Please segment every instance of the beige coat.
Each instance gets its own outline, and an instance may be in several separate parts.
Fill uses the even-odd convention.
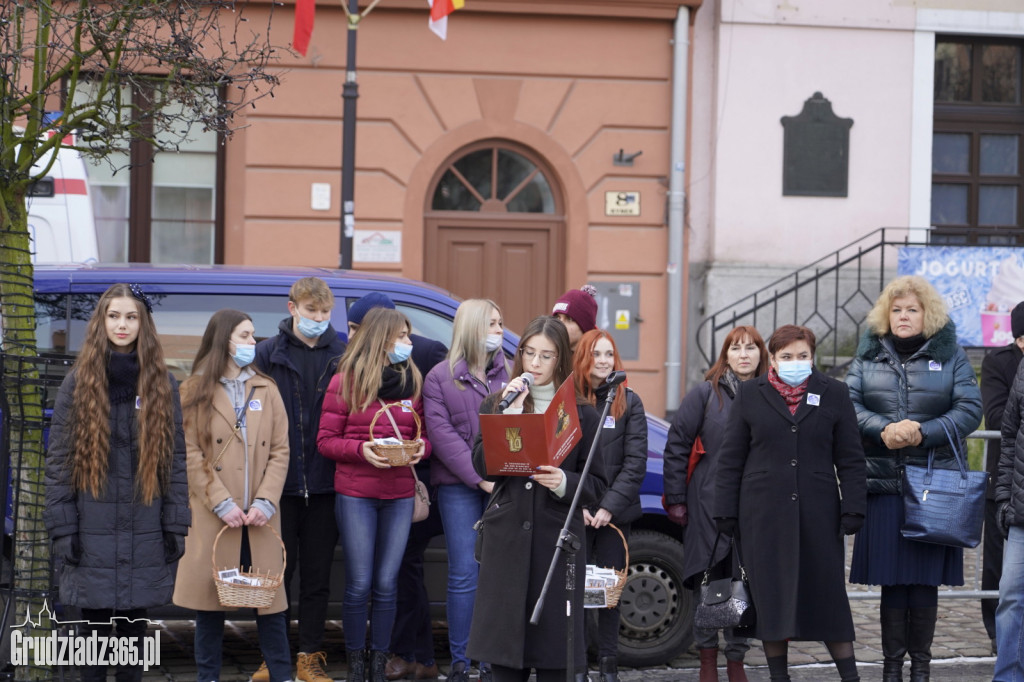
[[[276,385],[265,377],[256,374],[246,382],[246,397],[254,386],[253,401],[259,401],[257,410],[252,402],[246,414],[249,453],[244,452],[241,433],[235,433],[235,412],[226,391],[215,390],[211,422],[212,438],[211,453],[201,451],[196,425],[186,415],[185,430],[190,504],[194,524],[186,539],[186,551],[179,563],[173,599],[174,604],[195,610],[231,610],[220,606],[213,579],[211,555],[216,535],[225,525],[212,509],[230,496],[243,511],[257,498],[267,499],[278,507],[289,464],[288,423],[286,411]],[[281,543],[267,527],[249,527],[253,564],[257,569],[278,574],[283,570],[283,551]],[[217,568],[238,567],[241,548],[241,529],[228,529],[217,544]],[[279,588],[271,607],[259,610],[261,615],[280,612],[287,608],[284,585]],[[244,501],[246,454],[249,461],[249,499]],[[280,514],[275,512],[268,525],[280,534]],[[204,456],[217,464],[212,468],[212,479],[203,469]],[[189,386],[187,382],[182,387],[182,403],[187,400]]]

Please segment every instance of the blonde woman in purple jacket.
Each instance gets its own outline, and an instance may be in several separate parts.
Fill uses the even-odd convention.
[[[438,504],[447,541],[449,566],[448,579],[447,610],[452,668],[447,678],[453,682],[467,682],[469,662],[466,651],[473,611],[478,572],[473,553],[476,534],[473,527],[485,508],[493,483],[485,481],[475,472],[471,457],[472,445],[479,429],[479,408],[485,397],[502,389],[509,380],[507,360],[502,352],[503,326],[501,311],[494,302],[484,299],[470,299],[461,303],[455,315],[452,344],[446,360],[435,366],[427,375],[423,389],[425,416],[433,447],[431,482],[438,486]],[[487,668],[482,664],[483,674],[485,680]]]

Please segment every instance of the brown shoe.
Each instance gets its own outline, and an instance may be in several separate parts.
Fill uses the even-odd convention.
[[[296,672],[295,678],[297,682],[333,682],[332,678],[326,674],[324,668],[326,665],[326,657],[325,652],[320,652],[306,653],[298,652]]]
[[[416,669],[416,663],[412,661],[407,661],[399,655],[392,655],[385,667],[385,677],[389,680],[395,680],[404,679],[413,675]]]
[[[416,680],[438,679],[439,675],[439,670],[436,662],[432,664],[428,667],[418,662],[415,665],[415,672],[412,678]]]
[[[262,661],[258,669],[253,674],[251,677],[251,682],[270,682],[269,670],[268,669],[265,661]]]

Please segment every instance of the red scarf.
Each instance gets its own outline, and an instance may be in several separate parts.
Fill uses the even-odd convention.
[[[805,379],[802,383],[795,387],[790,386],[781,380],[778,376],[774,367],[769,367],[768,378],[770,383],[783,398],[791,414],[794,415],[803,399],[806,392],[809,379]]]

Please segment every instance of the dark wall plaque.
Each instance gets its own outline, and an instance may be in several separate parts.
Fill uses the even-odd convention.
[[[783,196],[819,196],[846,197],[848,192],[849,132],[854,119],[837,117],[833,112],[831,102],[818,91],[811,98],[805,101],[802,112],[796,116],[784,116],[781,120],[784,130]]]

